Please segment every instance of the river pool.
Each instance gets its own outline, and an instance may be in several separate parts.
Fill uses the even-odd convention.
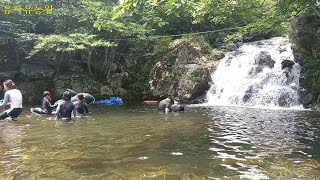
[[[187,107],[187,112],[163,114],[156,111],[156,106],[139,105],[127,107],[90,107],[92,112],[88,118],[77,119],[71,122],[57,121],[45,116],[30,115],[27,107],[17,121],[0,121],[0,179],[107,179],[114,180],[157,179],[161,180],[222,179],[318,179],[320,175],[320,113],[312,111],[270,110],[229,107]]]

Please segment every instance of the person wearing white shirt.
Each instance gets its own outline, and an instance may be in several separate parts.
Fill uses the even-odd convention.
[[[15,83],[11,80],[7,80],[3,82],[4,90],[6,91],[4,95],[4,99],[2,103],[0,104],[0,108],[10,105],[10,108],[0,113],[0,120],[4,119],[8,117],[15,118],[19,116],[22,110],[22,93],[17,89],[16,88]]]

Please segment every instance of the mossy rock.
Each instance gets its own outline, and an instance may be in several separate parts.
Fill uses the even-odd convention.
[[[35,79],[39,80],[48,79],[52,78],[55,72],[55,71],[48,66],[41,64],[22,64],[20,69],[20,73],[25,76],[31,79]]]
[[[17,90],[18,88],[21,92],[23,96],[23,102],[29,104],[40,103],[42,96],[43,91],[47,90],[52,91],[52,86],[50,82],[48,81],[36,81],[32,82],[16,82]]]
[[[71,89],[77,92],[84,92],[89,93],[93,95],[98,94],[100,94],[100,85],[96,81],[92,79],[88,76],[83,74],[64,74],[66,75],[61,75],[57,76],[54,80],[54,84],[56,96],[57,95],[61,97],[61,96],[66,89]]]

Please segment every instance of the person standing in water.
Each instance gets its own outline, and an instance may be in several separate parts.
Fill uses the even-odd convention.
[[[170,97],[166,97],[168,98],[161,100],[163,101],[160,101],[158,109],[161,111],[164,111],[166,113],[170,111],[171,111],[171,107],[172,99]]]
[[[88,106],[84,98],[84,95],[82,93],[78,93],[76,96],[76,98],[74,102],[73,103],[75,107],[76,115],[79,116],[84,116],[87,112],[88,114]]]
[[[5,90],[4,99],[2,103],[0,104],[0,108],[2,108],[6,106],[6,105],[10,105],[10,109],[6,110],[0,114],[0,120],[8,117],[15,118],[19,116],[22,110],[22,103],[23,99],[22,98],[22,92],[21,94],[20,90],[16,89],[15,83],[11,80],[7,80],[3,82],[4,90]]]
[[[75,112],[73,103],[71,101],[71,95],[69,91],[65,91],[63,94],[63,96],[64,102],[60,103],[57,108],[56,117],[57,119],[70,120],[71,120],[71,117],[73,111],[73,115],[76,116],[76,112]]]

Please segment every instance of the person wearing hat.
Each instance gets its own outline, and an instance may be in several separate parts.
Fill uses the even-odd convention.
[[[180,98],[176,98],[174,99],[174,103],[171,107],[171,110],[174,112],[180,112],[184,111],[184,108],[181,104],[180,106],[179,99]]]
[[[0,104],[0,108],[2,108],[8,105],[10,105],[10,109],[6,110],[0,114],[0,120],[8,117],[15,118],[19,116],[22,110],[22,103],[23,99],[22,98],[22,92],[21,94],[20,90],[16,89],[15,83],[11,80],[7,80],[3,82],[4,90],[5,90],[4,99],[2,103]]]
[[[58,119],[67,120],[71,120],[71,117],[73,111],[74,118],[76,116],[76,112],[74,108],[74,104],[71,101],[71,95],[69,91],[65,91],[63,94],[63,99],[64,101],[58,105],[56,113],[56,118]]]

